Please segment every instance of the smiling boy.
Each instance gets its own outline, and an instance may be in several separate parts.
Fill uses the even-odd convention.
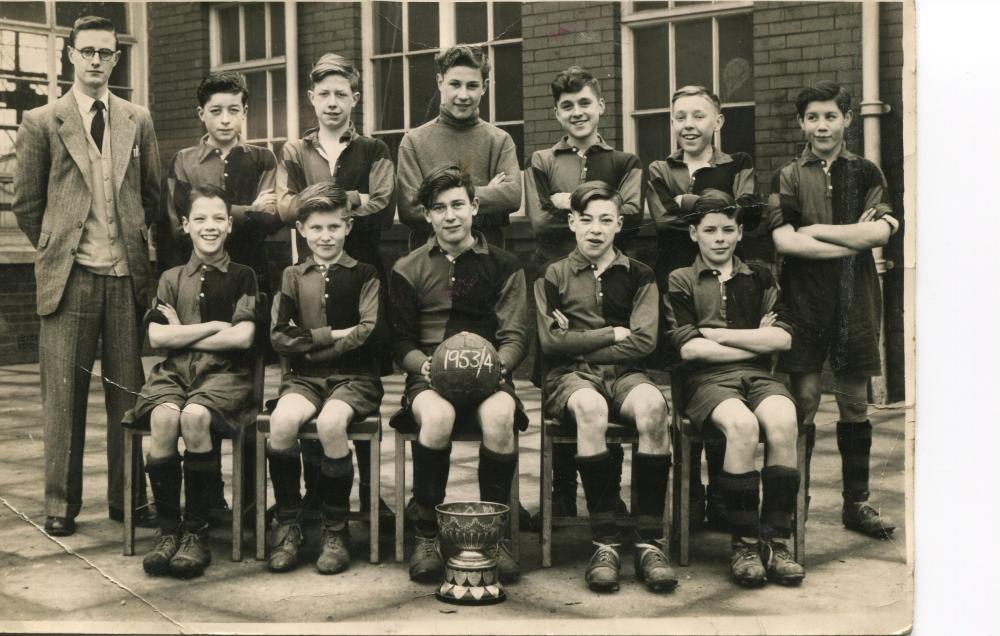
[[[314,63],[309,75],[311,87],[306,94],[317,118],[317,126],[306,131],[301,139],[289,140],[282,148],[277,177],[278,211],[287,226],[298,222],[298,206],[303,191],[313,184],[334,183],[347,192],[352,229],[346,236],[344,249],[353,259],[376,268],[383,291],[388,286],[380,251],[382,231],[391,226],[396,202],[394,171],[388,148],[382,140],[358,134],[352,120],[352,111],[360,99],[360,72],[349,59],[334,53],[325,53]],[[370,502],[370,453],[368,440],[354,441],[359,474],[360,510],[368,510]],[[318,500],[311,496],[322,454],[313,439],[302,444],[304,458],[307,463],[305,481],[310,505]],[[297,242],[300,263],[304,261],[310,250],[308,243],[299,235]],[[384,375],[392,372],[391,358],[386,351],[380,360],[380,372]],[[380,514],[389,518],[393,514],[386,503],[379,498]]]
[[[315,489],[321,503],[323,534],[321,551],[315,567],[322,574],[336,574],[350,566],[347,525],[354,470],[346,432],[351,422],[367,417],[378,410],[383,393],[377,358],[382,322],[382,287],[374,267],[357,261],[343,250],[353,225],[347,192],[332,183],[317,183],[305,189],[299,194],[297,231],[305,238],[312,253],[304,262],[287,268],[283,275],[281,292],[275,296],[272,311],[271,341],[276,351],[289,358],[290,364],[279,391],[279,398],[270,419],[271,432],[267,453],[275,495],[277,526],[272,536],[268,567],[273,571],[289,571],[298,564],[298,548],[304,538],[299,521],[304,507],[300,492],[301,465],[298,438],[299,428],[314,416],[322,450]]]
[[[746,264],[733,254],[742,234],[742,210],[727,193],[709,189],[694,203],[690,217],[689,239],[697,245],[700,252],[691,266],[672,271],[665,300],[669,338],[683,360],[682,381],[686,413],[696,427],[711,425],[722,431],[726,439],[723,467],[717,481],[727,512],[732,545],[731,572],[735,582],[752,587],[763,585],[768,578],[785,585],[797,585],[805,576],[804,568],[793,559],[784,541],[790,537],[792,516],[801,478],[796,467],[797,422],[795,405],[786,387],[770,374],[771,353],[788,350],[792,341],[791,325],[776,284],[767,267]],[[766,439],[765,468],[758,473],[753,460],[761,429]],[[761,483],[763,487],[763,504],[759,511]]]
[[[806,423],[812,424],[821,399],[823,363],[828,360],[837,380],[836,396],[840,418],[837,424],[837,441],[842,461],[843,497],[842,522],[846,528],[877,538],[887,538],[895,528],[868,501],[872,428],[867,412],[869,380],[881,373],[879,342],[882,313],[882,297],[872,249],[884,245],[900,226],[887,200],[885,179],[876,164],[847,150],[844,136],[852,121],[851,96],[834,82],[825,81],[801,91],[796,101],[799,123],[808,143],[800,156],[775,173],[770,198],[770,227],[776,250],[784,256],[781,281],[799,332],[790,350],[779,356],[778,370],[791,374],[791,388]],[[807,438],[807,457],[811,459],[815,433]]]
[[[549,265],[534,287],[537,327],[546,370],[543,380],[544,410],[547,415],[575,422],[577,433],[576,467],[581,476],[588,509],[595,550],[585,575],[588,586],[597,592],[618,590],[621,541],[614,517],[619,494],[614,479],[615,466],[605,444],[609,416],[637,427],[640,446],[634,456],[637,532],[633,538],[635,575],[654,592],[671,591],[678,584],[665,553],[666,541],[662,520],[670,459],[670,444],[667,432],[669,409],[661,392],[643,371],[644,359],[655,350],[659,320],[657,290],[651,268],[614,249],[614,237],[622,228],[621,197],[604,182],[586,181],[572,192],[569,225],[576,238],[576,248],[569,256]]]
[[[509,215],[519,209],[522,197],[520,169],[513,140],[508,133],[479,117],[479,105],[487,90],[490,64],[482,47],[461,45],[447,49],[434,56],[438,71],[436,75],[437,87],[440,94],[440,112],[437,118],[407,132],[400,143],[397,170],[400,221],[411,228],[409,247],[411,251],[422,246],[433,231],[425,219],[423,206],[417,199],[417,191],[427,175],[442,166],[455,165],[471,177],[479,204],[473,227],[484,235],[491,244],[503,247],[502,227],[509,225]]]
[[[482,431],[478,475],[480,500],[507,504],[517,463],[514,442],[514,426],[523,432],[529,421],[514,390],[510,374],[524,358],[528,328],[526,286],[522,265],[514,255],[490,244],[472,226],[480,207],[470,176],[449,165],[427,175],[417,193],[424,217],[434,232],[423,246],[396,261],[391,278],[389,311],[395,360],[407,372],[402,412],[389,423],[395,427],[417,425],[419,436],[413,443],[413,517],[416,542],[408,570],[411,580],[440,583],[444,567],[439,544],[435,506],[444,501],[449,470],[452,432],[475,426]],[[498,351],[502,375],[499,389],[476,406],[457,408],[430,386],[431,356],[442,341],[464,330],[487,339]],[[521,575],[508,538],[503,539],[492,549],[502,582],[512,582]]]
[[[251,365],[248,351],[253,344],[258,310],[256,277],[251,269],[231,261],[223,246],[233,226],[230,205],[222,189],[209,185],[190,189],[181,226],[192,242],[193,252],[187,264],[169,269],[160,278],[156,299],[146,316],[150,346],[167,350],[167,358],[153,368],[137,399],[136,406],[123,420],[123,426],[150,429],[151,443],[146,468],[158,510],[160,526],[155,545],[143,560],[143,569],[150,575],[172,574],[183,578],[199,576],[212,560],[207,540],[213,483],[219,471],[219,457],[214,452],[211,432],[232,434],[249,423],[253,411]],[[177,440],[183,436],[185,446],[183,462],[177,451]],[[180,500],[182,479],[185,497],[182,522]]]

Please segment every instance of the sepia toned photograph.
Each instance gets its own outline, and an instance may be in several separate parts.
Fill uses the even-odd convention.
[[[913,1],[612,0],[608,2],[500,1],[57,2],[15,0],[0,7],[0,631],[30,633],[907,634],[914,621],[914,526],[916,202],[916,10]]]

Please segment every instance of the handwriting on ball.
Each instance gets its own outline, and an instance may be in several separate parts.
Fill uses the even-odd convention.
[[[493,354],[485,348],[478,350],[463,350],[453,349],[446,352],[444,360],[444,369],[474,369],[476,372],[476,378],[485,369],[492,373],[494,365]]]

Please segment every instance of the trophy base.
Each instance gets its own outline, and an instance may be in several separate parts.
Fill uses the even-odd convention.
[[[472,566],[455,563],[453,559],[448,559],[445,570],[445,580],[435,594],[439,600],[449,603],[467,605],[487,605],[503,602],[506,598],[506,594],[498,579],[496,563],[491,560],[488,564]]]

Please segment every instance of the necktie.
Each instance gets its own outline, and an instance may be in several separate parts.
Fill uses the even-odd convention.
[[[95,113],[91,126],[90,133],[100,153],[102,149],[105,127],[104,113],[105,105],[102,101],[98,100],[93,103],[92,109]]]

